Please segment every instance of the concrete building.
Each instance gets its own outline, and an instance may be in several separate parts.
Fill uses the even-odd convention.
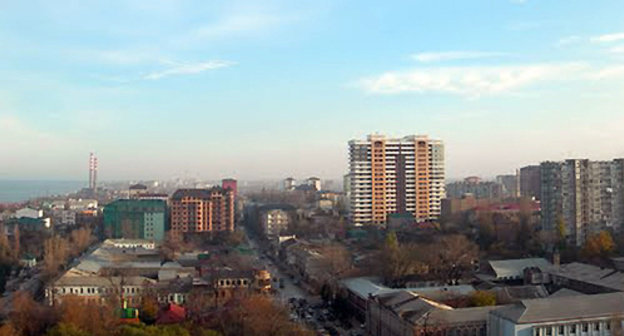
[[[167,210],[165,202],[156,200],[121,199],[112,202],[104,207],[104,230],[107,237],[111,238],[144,239],[158,241],[163,241],[165,233],[166,215]]]
[[[530,166],[526,166],[521,168],[519,177],[520,183],[520,196],[523,197],[535,199],[541,199],[541,169],[539,165],[532,165]]]
[[[350,212],[350,219],[355,225],[372,224],[382,225],[386,223],[386,215],[392,213],[412,213],[417,221],[424,221],[439,218],[441,211],[441,201],[445,196],[444,146],[442,141],[414,135],[401,138],[388,138],[382,135],[369,135],[366,140],[351,140],[349,143],[351,187]]]
[[[134,184],[129,187],[129,198],[133,199],[137,199],[141,197],[140,196],[148,193],[148,187],[142,184]]]
[[[396,292],[381,294],[371,297],[367,302],[366,329],[367,335],[386,336],[426,336],[430,335],[447,336],[463,335],[470,336],[486,336],[488,315],[496,306],[454,309],[449,306],[435,301],[410,291],[405,290]]]
[[[320,191],[322,186],[321,183],[321,179],[317,177],[311,177],[307,179],[307,184],[313,187],[316,191]]]
[[[558,224],[561,220],[565,225],[568,243],[580,246],[584,243],[588,235],[604,229],[611,229],[617,232],[621,229],[624,221],[624,159],[618,159],[610,161],[595,161],[574,159],[561,162],[544,162],[540,165],[541,171],[541,201],[542,225],[544,229],[552,231],[556,230]]]
[[[224,189],[231,189],[235,200],[237,197],[237,180],[232,178],[227,178],[222,180],[222,185],[220,186]]]
[[[295,190],[296,186],[296,180],[290,176],[283,181],[283,187],[285,191],[291,191]]]
[[[523,300],[519,303],[492,310],[488,317],[488,336],[605,336],[616,335],[615,330],[622,330],[622,312],[624,312],[624,293],[611,293],[607,294],[555,297],[541,299]]]
[[[293,206],[286,204],[278,204],[274,205],[266,205],[259,208],[260,224],[266,237],[270,239],[279,236],[281,232],[288,230],[295,209]]]
[[[235,210],[234,205],[234,194],[231,189],[225,189],[218,187],[214,187],[210,189],[180,189],[175,192],[171,199],[171,231],[180,233],[189,232],[234,231]]]
[[[514,175],[500,175],[496,176],[496,182],[502,186],[502,197],[519,197],[520,188],[519,181],[518,172]]]
[[[26,207],[18,210],[15,213],[15,218],[29,218],[34,219],[43,218],[43,210],[39,210]]]
[[[497,182],[489,181],[483,181],[477,177],[466,177],[463,181],[451,182],[446,185],[446,194],[447,198],[458,199],[462,198],[467,195],[471,195],[478,199],[499,199],[504,196],[503,185]]]

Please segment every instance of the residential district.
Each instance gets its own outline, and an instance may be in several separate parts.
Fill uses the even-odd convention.
[[[189,180],[98,183],[98,159],[92,154],[89,161],[89,187],[72,194],[46,197],[2,206],[0,210],[0,289],[3,293],[1,335],[325,335],[572,336],[622,335],[624,331],[624,159],[601,161],[581,159],[535,163],[489,181],[473,175],[459,181],[446,180],[444,141],[415,134],[400,138],[373,135],[348,142],[348,172],[341,183],[313,177],[298,179],[287,177],[279,184],[242,182],[229,178],[214,183]]]

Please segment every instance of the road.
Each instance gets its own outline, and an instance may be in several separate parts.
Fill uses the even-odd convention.
[[[271,274],[273,279],[282,279],[283,283],[283,288],[280,288],[279,282],[272,282],[272,286],[276,291],[276,295],[282,303],[287,303],[290,298],[295,298],[299,299],[304,298],[308,300],[314,299],[305,290],[295,284],[291,278],[276,265],[274,261],[267,256],[263,254],[262,249],[252,235],[245,229],[249,246],[254,250],[256,262],[263,265]]]
[[[329,307],[324,306],[319,296],[315,296],[311,295],[301,287],[296,284],[284,270],[279,268],[277,264],[267,256],[263,254],[262,248],[261,248],[253,235],[248,232],[245,227],[248,244],[253,249],[255,254],[254,258],[257,263],[264,266],[271,274],[274,279],[283,279],[283,288],[280,289],[279,282],[272,282],[273,287],[276,291],[275,295],[276,299],[289,307],[292,313],[291,316],[293,319],[306,324],[319,335],[342,336],[363,335],[364,331],[358,324],[354,324],[350,327],[346,327],[335,318],[335,314]],[[292,298],[298,299],[293,302]]]

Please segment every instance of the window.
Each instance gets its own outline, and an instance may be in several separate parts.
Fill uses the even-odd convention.
[[[600,329],[600,322],[596,322],[594,325],[594,329],[595,331],[599,331]]]
[[[565,327],[563,326],[559,326],[558,330],[558,334],[560,335],[564,335],[565,329]]]
[[[552,336],[552,327],[546,327],[545,330],[545,335],[548,336]]]
[[[588,332],[589,328],[588,324],[587,323],[583,323],[582,326],[582,331],[584,332]]]
[[[576,325],[574,324],[570,326],[570,334],[575,334],[576,332]]]

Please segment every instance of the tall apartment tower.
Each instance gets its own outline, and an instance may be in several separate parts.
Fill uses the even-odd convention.
[[[89,188],[91,191],[95,191],[97,186],[97,158],[94,153],[90,153],[89,164]]]
[[[210,189],[179,189],[171,196],[171,231],[178,233],[191,232],[233,231],[235,214],[234,211],[234,192],[230,189],[225,189],[218,187],[214,187]]]
[[[350,165],[350,218],[355,225],[374,224],[385,224],[387,215],[393,213],[411,213],[417,221],[423,221],[439,217],[441,210],[441,199],[445,197],[444,145],[442,141],[430,139],[426,136],[414,135],[398,138],[388,138],[382,135],[369,135],[366,140],[353,140],[349,141]]]
[[[624,159],[618,159],[610,161],[595,161],[574,159],[561,162],[544,162],[540,165],[541,171],[541,199],[542,225],[544,229],[554,231],[561,220],[564,224],[568,242],[579,246],[583,245],[588,235],[606,229],[617,231],[624,227]]]
[[[520,196],[523,197],[539,199],[541,198],[541,169],[539,165],[533,165],[529,166],[521,167],[519,176],[520,188]]]

